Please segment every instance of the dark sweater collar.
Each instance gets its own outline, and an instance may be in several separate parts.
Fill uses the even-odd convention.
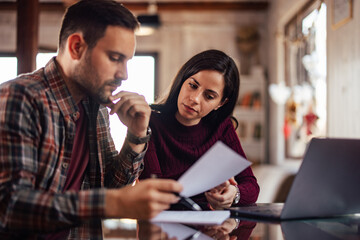
[[[201,121],[196,125],[190,126],[186,126],[180,123],[176,118],[174,114],[166,116],[165,114],[161,114],[162,119],[163,117],[164,123],[167,123],[168,121],[170,127],[172,128],[171,131],[179,136],[184,136],[193,137],[200,133],[202,133],[204,130],[204,126],[203,121]]]

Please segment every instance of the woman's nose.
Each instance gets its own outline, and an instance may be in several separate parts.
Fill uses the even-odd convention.
[[[201,93],[200,91],[195,91],[197,92],[193,92],[190,97],[190,101],[191,100],[194,102],[198,103],[200,99]]]

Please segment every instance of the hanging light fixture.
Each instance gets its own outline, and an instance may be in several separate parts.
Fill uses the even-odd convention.
[[[289,87],[285,86],[285,83],[283,82],[279,82],[281,83],[273,83],[269,85],[269,93],[271,98],[275,103],[280,105],[284,105],[290,96],[291,94],[291,90]]]
[[[148,9],[146,14],[142,14],[137,16],[137,18],[140,23],[140,29],[135,33],[139,36],[145,36],[153,34],[158,27],[160,27],[161,23],[159,15],[157,11],[157,6],[155,1],[153,1],[149,3]]]

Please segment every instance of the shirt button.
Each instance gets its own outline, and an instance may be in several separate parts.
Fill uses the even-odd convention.
[[[65,169],[68,168],[68,163],[64,163],[66,162],[62,163],[62,167]]]

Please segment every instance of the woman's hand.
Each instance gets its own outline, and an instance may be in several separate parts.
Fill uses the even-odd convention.
[[[233,177],[232,178],[214,188],[207,192],[205,192],[205,195],[211,207],[216,210],[227,208],[229,208],[232,204],[234,200],[237,190],[235,186],[233,185],[237,184]]]
[[[220,225],[210,226],[205,228],[202,232],[207,235],[215,239],[228,240],[235,240],[238,238],[235,236],[230,236],[230,233],[237,227],[237,223],[234,218],[230,218],[226,220]]]

